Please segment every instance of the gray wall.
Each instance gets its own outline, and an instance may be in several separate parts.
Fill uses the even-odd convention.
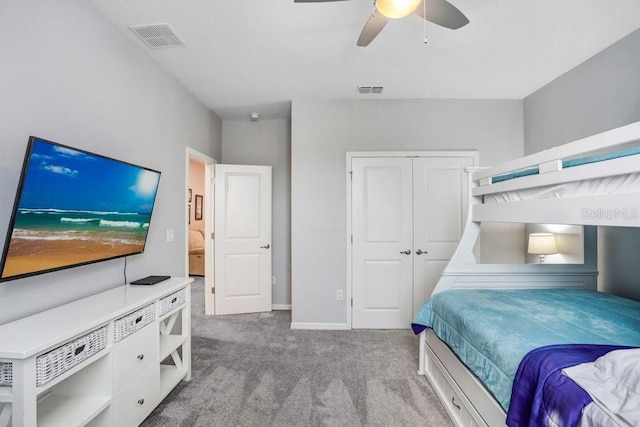
[[[524,99],[525,149],[526,154],[535,152],[640,120],[640,30],[638,30],[598,54]],[[640,262],[640,228],[627,228],[600,227],[598,231],[599,243],[599,287],[604,291],[640,300]]]
[[[186,145],[215,158],[220,158],[222,122],[183,88],[175,79],[164,72],[141,50],[132,44],[85,0],[46,1],[42,0],[0,0],[0,91],[3,101],[0,105],[0,201],[0,231],[3,244],[29,134],[163,171],[145,254],[128,257],[128,280],[151,274],[184,275],[186,215],[184,207],[186,180]],[[0,324],[14,319],[123,284],[123,258],[0,284]],[[166,242],[166,229],[175,229],[175,242]]]
[[[292,323],[346,324],[346,301],[335,301],[336,288],[346,290],[347,276],[346,225],[346,151],[479,149],[481,165],[491,165],[523,155],[523,120],[522,100],[386,100],[338,101],[294,101],[292,105],[291,201],[292,271]]]
[[[291,122],[287,120],[262,120],[254,122],[248,121],[223,121],[222,132],[222,150],[221,163],[230,164],[265,165],[272,165],[272,274],[276,279],[276,283],[273,287],[273,304],[280,309],[291,304],[291,244],[290,223],[291,203],[290,182],[291,174]]]

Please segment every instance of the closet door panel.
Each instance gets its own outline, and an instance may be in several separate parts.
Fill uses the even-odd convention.
[[[353,249],[352,253],[353,279],[352,295],[353,299],[352,324],[353,328],[409,328],[412,315],[412,254],[404,252],[412,250],[412,196],[411,189],[412,163],[410,158],[353,158],[352,211]]]
[[[413,170],[413,198],[414,258],[414,286],[413,307],[414,311],[430,296],[444,268],[453,254],[463,233],[466,218],[468,202],[468,186],[466,168],[474,165],[474,159],[470,157],[423,157],[414,159]]]
[[[443,271],[448,264],[448,260],[430,260],[425,257],[420,257],[416,255],[414,262],[414,287],[413,310],[414,314],[415,314],[424,301],[431,296],[436,285],[441,276]]]

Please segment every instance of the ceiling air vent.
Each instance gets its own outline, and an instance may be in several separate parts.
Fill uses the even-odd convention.
[[[380,86],[359,86],[357,90],[358,94],[378,94],[382,93],[384,87]]]
[[[181,47],[185,45],[168,24],[154,24],[152,25],[145,25],[129,26],[130,29],[144,41],[146,45],[152,48],[177,47]]]

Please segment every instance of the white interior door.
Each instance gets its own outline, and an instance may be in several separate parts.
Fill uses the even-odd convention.
[[[215,256],[215,315],[271,311],[272,303],[271,274],[271,166],[227,165],[217,164],[215,176]]]
[[[352,163],[352,219],[353,243],[352,328],[408,328],[412,317],[412,193],[411,189],[412,165],[410,158],[353,158]]]
[[[414,284],[413,309],[414,314],[420,306],[432,293],[443,271],[454,252],[462,235],[467,213],[468,199],[468,183],[465,168],[474,165],[474,159],[470,157],[421,157],[413,159],[413,201],[414,271],[413,280]]]

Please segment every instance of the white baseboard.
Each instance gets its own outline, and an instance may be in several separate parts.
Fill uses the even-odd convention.
[[[277,310],[290,311],[292,307],[291,304],[272,304],[272,310],[276,311]]]
[[[291,329],[317,330],[348,330],[347,323],[318,323],[296,322],[292,322],[290,326]]]

